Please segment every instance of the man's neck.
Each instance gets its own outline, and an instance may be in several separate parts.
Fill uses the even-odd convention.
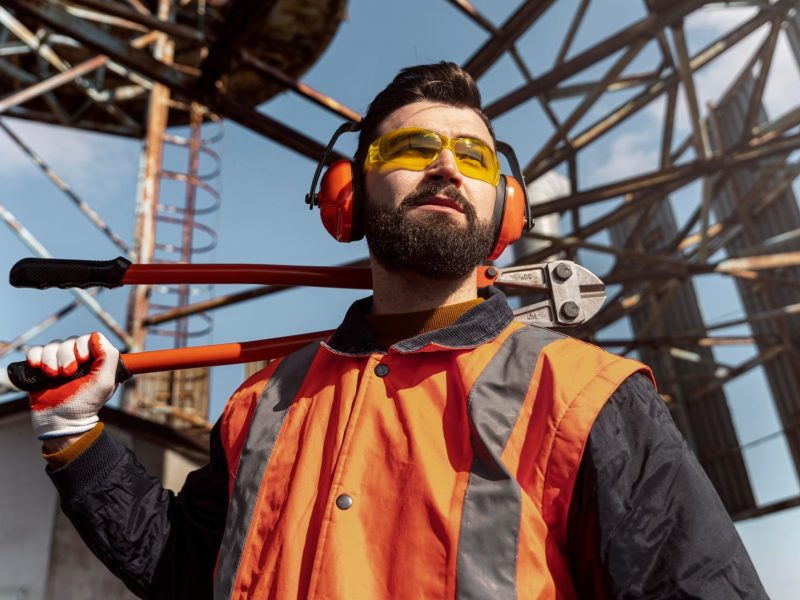
[[[463,278],[455,281],[430,279],[411,272],[390,272],[386,270],[373,259],[371,259],[373,286],[374,291],[372,309],[372,315],[416,312],[433,309],[444,306],[468,301],[477,298],[476,277],[475,270]]]

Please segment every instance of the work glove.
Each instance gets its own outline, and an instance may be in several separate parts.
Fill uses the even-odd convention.
[[[119,356],[118,350],[99,332],[63,341],[55,340],[44,346],[34,346],[28,351],[26,359],[29,366],[41,369],[48,376],[72,376],[81,364],[93,360],[88,374],[53,388],[30,392],[33,428],[39,439],[81,434],[92,429],[98,421],[97,412],[112,396],[116,388],[115,374]]]

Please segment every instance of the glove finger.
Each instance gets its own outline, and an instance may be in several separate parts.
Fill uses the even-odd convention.
[[[75,346],[75,356],[78,362],[82,364],[88,361],[91,357],[89,345],[90,333],[77,338]]]
[[[95,359],[92,368],[92,373],[97,373],[99,379],[116,383],[116,370],[119,357],[119,352],[104,335],[98,332],[95,332],[90,335],[89,342],[89,347],[92,355]]]
[[[61,340],[54,340],[44,346],[40,369],[47,375],[53,377],[59,374],[57,355]]]
[[[71,376],[78,370],[78,363],[76,357],[76,352],[75,345],[76,339],[73,337],[62,342],[58,347],[56,353],[56,357],[58,365],[59,374],[63,376]]]
[[[26,354],[26,360],[30,366],[36,368],[40,368],[42,359],[43,346],[32,346]]]

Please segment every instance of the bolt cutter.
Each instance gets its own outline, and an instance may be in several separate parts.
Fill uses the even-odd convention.
[[[335,267],[239,264],[133,264],[124,257],[108,261],[26,258],[12,266],[9,278],[12,286],[24,288],[80,288],[154,284],[249,284],[372,289],[371,273],[368,267]],[[606,297],[605,287],[602,281],[587,269],[571,261],[560,260],[552,262],[503,268],[482,266],[478,268],[476,286],[481,287],[492,285],[545,294],[544,300],[514,310],[515,319],[526,324],[558,328],[575,326],[591,319],[600,309]],[[320,331],[290,336],[245,342],[121,354],[117,372],[118,384],[136,374],[177,369],[240,363],[281,357],[315,340],[327,338],[333,331]],[[54,386],[87,374],[91,363],[84,364],[70,377],[49,377],[22,361],[7,366],[7,379],[16,388],[28,391]]]

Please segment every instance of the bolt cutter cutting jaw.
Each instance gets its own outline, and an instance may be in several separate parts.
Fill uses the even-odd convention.
[[[496,285],[524,290],[546,292],[549,298],[537,303],[521,307],[514,311],[515,319],[526,324],[548,327],[571,327],[584,323],[597,314],[606,299],[605,284],[589,270],[571,261],[561,260],[551,262],[505,268],[490,267],[479,274],[479,285]],[[486,280],[481,281],[482,275]]]

